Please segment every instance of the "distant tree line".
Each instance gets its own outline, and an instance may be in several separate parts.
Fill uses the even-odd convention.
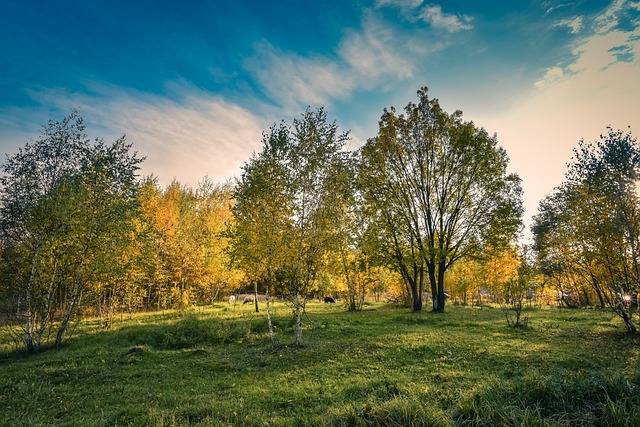
[[[545,299],[569,305],[598,304],[619,314],[630,331],[636,331],[633,318],[637,305],[640,239],[639,201],[636,185],[640,152],[632,135],[611,131],[596,145],[580,144],[567,175],[567,182],[542,201],[533,225],[534,247],[518,246],[523,214],[521,178],[507,171],[508,156],[495,137],[463,118],[460,110],[449,115],[422,87],[416,103],[409,103],[400,114],[392,107],[382,112],[378,133],[355,152],[346,149],[350,136],[329,120],[325,108],[308,109],[291,123],[276,124],[263,134],[261,150],[248,160],[236,182],[217,184],[205,177],[194,190],[175,181],[162,189],[154,176],[140,178],[138,171],[142,160],[123,136],[112,143],[88,139],[81,115],[76,110],[59,122],[50,121],[38,139],[6,158],[0,179],[0,312],[30,353],[46,345],[60,345],[83,315],[97,316],[102,327],[109,327],[115,316],[142,310],[184,309],[194,304],[210,304],[242,289],[266,294],[265,310],[273,344],[279,345],[271,324],[270,304],[276,294],[292,304],[295,323],[295,344],[301,345],[305,305],[312,297],[340,296],[347,310],[360,310],[367,296],[403,302],[414,311],[422,311],[424,297],[430,300],[432,312],[443,312],[448,298],[464,304],[500,303],[511,326],[527,323],[522,310]]]

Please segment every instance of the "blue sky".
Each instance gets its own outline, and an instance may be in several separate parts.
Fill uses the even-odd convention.
[[[447,111],[462,109],[466,118],[496,134],[511,158],[510,170],[522,176],[528,217],[534,214],[539,200],[562,181],[566,165],[579,139],[594,140],[610,125],[640,133],[640,1],[614,0],[423,1],[419,0],[235,1],[84,1],[5,0],[0,7],[0,147],[8,154],[35,137],[49,118],[60,119],[74,107],[80,107],[92,135],[112,139],[125,133],[141,155],[147,156],[142,172],[156,174],[164,185],[174,178],[193,186],[206,175],[219,182],[240,173],[240,167],[260,145],[260,133],[279,120],[291,121],[308,107],[324,106],[341,127],[352,132],[351,149],[375,134],[383,107],[401,107],[416,99],[416,89],[426,85]]]

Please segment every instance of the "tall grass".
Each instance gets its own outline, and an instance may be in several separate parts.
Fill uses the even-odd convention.
[[[65,347],[30,356],[11,350],[8,341],[3,342],[0,370],[0,425],[165,426],[307,426],[380,426],[607,425],[640,426],[640,341],[624,332],[612,315],[596,311],[546,309],[526,312],[531,319],[530,329],[508,328],[499,309],[450,307],[445,314],[411,313],[397,306],[369,305],[360,313],[346,313],[340,306],[309,305],[303,348],[292,347],[293,327],[289,308],[281,304],[274,307],[275,328],[284,347],[273,350],[263,313],[255,314],[247,307],[231,307],[223,304],[182,313],[144,314],[117,323],[106,332],[89,321]]]

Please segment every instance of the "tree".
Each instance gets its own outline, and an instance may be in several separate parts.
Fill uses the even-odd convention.
[[[98,138],[92,143],[85,134],[83,120],[78,111],[74,111],[60,122],[50,121],[36,142],[28,143],[2,165],[3,174],[0,180],[0,219],[3,255],[6,260],[6,277],[10,277],[12,286],[5,288],[6,297],[13,301],[12,313],[21,319],[27,352],[34,352],[40,349],[45,332],[56,324],[55,345],[61,345],[70,321],[77,310],[83,295],[91,295],[102,277],[117,272],[122,243],[131,229],[135,212],[136,172],[142,159],[129,153],[131,146],[123,137],[108,145]]]
[[[151,238],[148,243],[154,255],[145,276],[150,286],[149,297],[155,300],[158,308],[167,306],[183,309],[193,303],[210,303],[218,299],[222,292],[236,285],[239,279],[238,271],[228,268],[229,261],[227,252],[228,238],[223,235],[230,217],[231,189],[228,184],[216,185],[206,177],[195,190],[174,181],[163,191],[158,188],[154,179],[147,179],[140,192],[141,216]]]
[[[290,243],[293,224],[293,217],[291,183],[288,160],[290,149],[290,132],[288,127],[283,123],[278,126],[273,126],[268,134],[263,135],[261,152],[257,155],[253,155],[249,162],[243,166],[243,173],[236,183],[233,195],[235,200],[232,209],[233,220],[228,225],[228,233],[231,243],[229,249],[232,264],[238,267],[257,284],[260,280],[264,283],[266,294],[266,308],[268,324],[273,346],[279,346],[272,327],[269,302],[271,292],[275,284],[278,272],[284,270],[292,256]]]
[[[236,187],[236,202],[233,210],[235,225],[231,232],[234,244],[234,257],[245,272],[253,270],[265,281],[268,289],[276,279],[284,293],[294,307],[295,327],[295,345],[302,345],[302,315],[311,287],[324,263],[326,253],[336,239],[336,222],[339,218],[343,199],[340,184],[348,154],[341,150],[349,136],[345,133],[339,134],[337,124],[327,122],[327,113],[323,108],[313,111],[309,109],[298,119],[294,119],[292,127],[284,123],[272,127],[269,134],[263,136],[263,150],[245,166],[243,175]]]
[[[529,317],[522,317],[523,310],[527,299],[532,298],[531,292],[537,287],[535,283],[536,276],[528,247],[522,246],[519,253],[514,250],[508,251],[505,255],[505,261],[509,264],[511,268],[515,267],[515,274],[506,274],[502,284],[502,308],[508,325],[512,327],[528,327]]]
[[[294,262],[289,284],[289,291],[294,300],[294,308],[296,320],[295,344],[302,345],[302,326],[301,317],[310,287],[322,265],[324,255],[335,238],[335,223],[341,219],[342,194],[340,180],[349,154],[342,151],[345,143],[348,139],[348,133],[339,134],[337,124],[328,122],[326,112],[322,107],[315,111],[307,110],[300,119],[295,119],[293,123],[291,161],[293,200],[293,245],[295,249]]]
[[[488,244],[498,247],[512,241],[520,230],[523,211],[520,178],[514,174],[507,174],[508,158],[504,149],[498,146],[496,136],[490,137],[485,130],[463,120],[460,110],[450,114],[442,110],[437,99],[429,99],[426,87],[418,91],[419,104],[408,103],[404,114],[397,115],[394,108],[385,109],[380,121],[378,136],[367,141],[361,152],[364,191],[374,221],[381,225],[382,239],[392,243],[387,245],[411,291],[414,311],[422,310],[422,284],[426,272],[431,286],[433,311],[444,311],[445,297],[444,279],[446,271],[460,259],[478,253]]]
[[[566,174],[566,181],[549,196],[542,201],[532,228],[539,263],[545,274],[556,279],[556,283],[566,286],[567,281],[575,289],[582,290],[584,303],[590,303],[589,294],[594,294],[602,307],[607,306],[620,316],[629,332],[636,332],[636,327],[633,318],[637,304],[635,300],[640,289],[640,267],[638,259],[640,247],[640,199],[637,193],[638,174],[640,170],[640,148],[630,132],[626,133],[608,128],[608,134],[602,135],[598,143],[586,143],[581,140]],[[563,299],[569,293],[559,289]]]

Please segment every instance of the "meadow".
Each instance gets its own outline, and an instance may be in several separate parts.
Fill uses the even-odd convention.
[[[183,312],[149,313],[118,319],[110,330],[100,330],[96,321],[84,321],[64,347],[30,355],[15,350],[6,331],[0,337],[0,425],[7,426],[480,426],[509,425],[551,426],[590,425],[640,426],[640,337],[626,334],[621,321],[609,313],[593,310],[572,310],[553,308],[526,311],[531,323],[529,328],[509,328],[500,309],[448,305],[446,314],[414,313],[396,305],[370,304],[361,312],[348,312],[339,304],[309,303],[304,320],[303,348],[292,347],[293,327],[290,307],[279,303],[274,306],[275,326],[282,347],[272,349],[264,313],[254,314],[250,306],[219,304]]]

